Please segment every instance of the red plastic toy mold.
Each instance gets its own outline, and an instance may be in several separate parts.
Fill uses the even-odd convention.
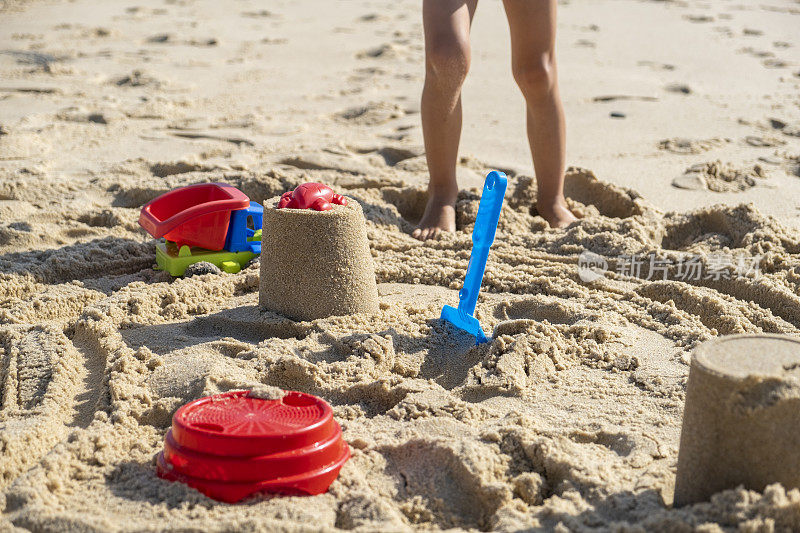
[[[142,208],[139,223],[149,234],[156,238],[163,237],[167,240],[175,242],[180,246],[184,245],[201,247],[213,251],[222,250],[225,244],[230,218],[230,212],[234,210],[247,209],[250,204],[249,198],[235,187],[221,183],[210,183],[193,185],[172,190],[151,201]]]
[[[283,208],[300,209],[310,209],[318,211],[324,211],[332,209],[332,204],[347,205],[347,200],[344,196],[334,193],[332,189],[326,185],[319,183],[305,183],[298,186],[292,191],[287,192],[282,195],[278,205],[279,209]]]
[[[288,392],[281,400],[267,400],[249,396],[249,391],[235,391],[188,402],[175,413],[171,430],[167,433],[163,452],[158,457],[158,473],[161,478],[184,482],[214,499],[232,503],[258,492],[313,495],[325,492],[338,475],[339,471],[350,455],[349,448],[342,438],[341,428],[334,420],[330,406],[321,399],[299,392]]]

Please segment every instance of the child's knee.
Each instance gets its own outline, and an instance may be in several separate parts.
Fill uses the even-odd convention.
[[[438,82],[457,88],[463,84],[469,69],[470,61],[470,53],[469,44],[466,39],[452,38],[434,39],[426,45],[426,66],[428,73],[434,75]]]
[[[528,57],[523,60],[515,61],[512,67],[514,78],[526,98],[530,99],[534,99],[546,97],[551,94],[556,82],[556,67],[554,57],[550,54],[543,54],[539,57]]]

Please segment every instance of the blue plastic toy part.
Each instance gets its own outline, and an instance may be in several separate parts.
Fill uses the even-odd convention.
[[[235,210],[231,212],[231,218],[225,244],[225,250],[229,252],[240,252],[245,251],[257,254],[261,254],[261,240],[253,241],[248,240],[253,237],[256,231],[262,228],[263,212],[263,208],[260,204],[251,201],[249,207],[246,209]],[[253,229],[248,227],[248,218],[252,220]]]
[[[507,185],[507,177],[503,172],[493,171],[488,174],[486,178],[472,235],[473,245],[463,287],[459,293],[459,300],[458,309],[451,306],[443,306],[441,318],[454,326],[476,336],[476,344],[488,341],[477,319],[473,317],[487,261],[489,249],[494,240]]]

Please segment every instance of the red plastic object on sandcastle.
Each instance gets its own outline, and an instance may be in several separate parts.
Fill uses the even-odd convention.
[[[141,211],[139,222],[142,227],[155,238],[163,237],[169,241],[175,242],[179,247],[183,245],[194,246],[214,251],[224,248],[232,211],[246,209],[250,206],[249,198],[235,187],[221,183],[205,183],[175,189],[158,197],[144,206]]]
[[[326,185],[319,183],[304,183],[295,188],[294,191],[287,192],[282,195],[277,207],[279,209],[285,208],[296,209],[310,209],[318,211],[326,211],[332,209],[332,204],[347,205],[347,200],[344,196],[334,193],[332,189]]]
[[[336,478],[341,468],[350,456],[349,446],[343,441],[340,425],[334,420],[331,407],[320,398],[299,392],[287,392],[282,399],[263,399],[251,396],[250,391],[234,391],[192,401],[179,408],[173,418],[172,426],[165,438],[164,451],[158,455],[157,464],[158,475],[165,479],[182,482],[217,500],[234,503],[254,494],[264,492],[291,495],[314,495],[324,493]]]

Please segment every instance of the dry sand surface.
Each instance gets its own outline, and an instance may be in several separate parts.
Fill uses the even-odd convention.
[[[426,174],[418,115],[423,58],[418,0],[333,2],[154,0],[48,2],[0,1],[0,510],[0,528],[40,531],[269,531],[459,529],[499,530],[742,531],[800,530],[800,492],[773,485],[760,493],[739,488],[716,494],[709,503],[671,508],[689,353],[699,342],[718,335],[751,332],[800,334],[800,2],[726,2],[601,0],[560,4],[560,69],[569,127],[567,195],[582,220],[564,230],[549,230],[535,211],[535,188],[523,133],[522,104],[509,74],[508,37],[500,2],[481,0],[474,27],[474,64],[467,86],[457,233],[421,245],[407,235],[424,207]],[[175,281],[154,269],[154,244],[136,223],[140,206],[173,187],[205,181],[227,181],[261,202],[306,181],[325,181],[363,206],[378,284],[380,312],[298,323],[258,309],[259,267],[257,262],[237,274],[201,275]],[[318,394],[330,402],[354,454],[327,494],[311,498],[257,498],[234,506],[213,502],[192,489],[156,478],[154,460],[176,407],[199,396],[260,384]],[[443,304],[455,304],[467,263],[482,176],[493,167],[507,170],[511,183],[476,313],[495,340],[479,346],[436,320]],[[705,268],[718,252],[761,258],[761,276],[680,281],[674,267],[658,280],[616,273],[618,255],[656,254],[673,262],[685,255],[699,255]],[[607,258],[612,271],[590,283],[578,278],[578,255],[586,249]]]

